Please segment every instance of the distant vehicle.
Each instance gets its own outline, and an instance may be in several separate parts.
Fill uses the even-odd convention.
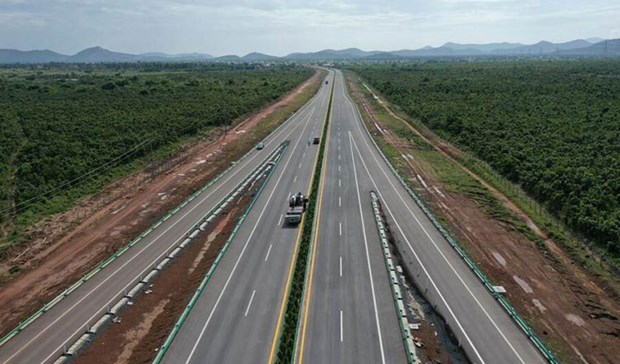
[[[304,196],[300,191],[296,194],[292,194],[289,198],[289,207],[285,215],[285,223],[291,225],[295,225],[300,223],[302,216],[306,209],[308,201],[308,198]]]
[[[313,140],[313,144],[318,145],[320,142],[320,138],[318,137],[314,137]]]
[[[329,84],[328,83],[328,80],[325,80],[325,85]]]
[[[257,150],[261,150],[265,147],[264,146],[263,142],[260,142],[256,147]]]

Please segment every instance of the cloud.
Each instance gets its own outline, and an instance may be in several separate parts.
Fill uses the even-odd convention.
[[[615,0],[598,0],[586,2],[578,0],[357,0],[110,0],[0,0],[0,48],[49,48],[69,53],[76,52],[88,46],[99,45],[116,50],[130,52],[162,51],[173,52],[205,52],[219,54],[242,54],[259,51],[282,55],[290,52],[349,47],[384,50],[439,45],[448,41],[471,42],[516,41],[532,43],[542,39],[558,41],[614,34],[620,14],[620,4]]]

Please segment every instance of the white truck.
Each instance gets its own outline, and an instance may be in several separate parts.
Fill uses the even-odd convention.
[[[291,225],[295,225],[300,223],[302,216],[306,209],[308,201],[308,198],[304,196],[300,191],[296,194],[292,194],[289,198],[289,207],[285,215],[285,223]]]

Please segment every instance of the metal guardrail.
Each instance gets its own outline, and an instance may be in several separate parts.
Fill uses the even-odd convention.
[[[267,177],[263,182],[261,186],[244,212],[226,242],[217,256],[213,264],[201,282],[198,288],[171,331],[164,343],[160,348],[156,357],[153,362],[155,364],[161,363],[167,351],[201,295],[227,251],[233,240],[234,240],[247,216],[250,212],[270,179],[282,156],[288,146],[288,141],[285,141],[278,149],[279,152],[274,161],[274,165],[268,165],[269,173]]]
[[[405,310],[400,288],[391,256],[384,222],[380,212],[379,199],[375,191],[370,191],[374,215],[378,233],[381,242],[384,259],[387,271],[390,278],[390,285],[395,306],[399,315],[399,322],[401,329],[401,333],[407,353],[407,359],[409,364],[416,364],[420,362],[416,355],[415,346],[408,327],[409,322]]]
[[[143,278],[111,308],[94,324],[83,333],[68,349],[66,348],[56,363],[64,363],[72,357],[76,356],[87,345],[94,340],[98,333],[116,316],[121,312],[128,303],[143,291],[174,258],[199,234],[199,231],[203,231],[210,222],[236,197],[254,180],[258,178],[263,172],[271,167],[270,161],[275,157],[279,157],[284,150],[288,145],[288,141],[285,141],[265,158],[262,161],[250,174],[239,182],[232,191],[227,194],[206,214],[185,233],[186,238],[180,244],[170,247],[169,251],[165,257],[146,275],[142,274]]]
[[[211,180],[204,186],[195,192],[175,208],[168,213],[162,218],[153,224],[139,235],[111,256],[102,262],[96,267],[37,311],[26,319],[18,324],[15,328],[0,338],[0,348],[12,338],[23,330],[33,322],[69,295],[128,250],[134,246],[147,235],[160,225],[178,212],[182,208],[218,181],[239,163],[246,159],[254,150],[250,150],[242,156],[226,169],[218,174],[215,178]],[[267,136],[260,142],[267,143],[265,142],[288,123],[284,122],[275,129]],[[308,103],[294,113],[297,115],[308,108]],[[193,225],[192,229],[196,228]]]
[[[417,195],[388,159],[374,139],[369,131],[359,110],[356,103],[352,101],[347,92],[346,97],[355,105],[355,109],[363,124],[363,128],[385,162],[412,198],[452,247],[479,279],[492,295],[500,304],[526,336],[549,363],[560,364],[552,351],[538,338],[530,327],[520,316],[507,300],[499,293],[495,291],[489,278],[482,271],[459,244],[434,216],[421,197]]]

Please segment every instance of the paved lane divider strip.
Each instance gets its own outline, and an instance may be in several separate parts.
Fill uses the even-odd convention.
[[[414,342],[409,329],[409,323],[402,297],[401,291],[389,247],[385,225],[382,216],[382,212],[379,198],[375,192],[370,192],[372,202],[373,212],[379,237],[381,242],[384,259],[387,271],[390,278],[390,284],[396,310],[398,314],[398,319],[400,326],[404,344],[406,350],[407,358],[409,364],[420,363],[420,361],[416,354]]]
[[[452,236],[434,216],[434,215],[427,206],[422,197],[415,193],[406,180],[401,175],[388,159],[369,131],[356,103],[352,100],[346,91],[346,95],[353,105],[362,123],[364,130],[385,162],[407,192],[451,246],[474,273],[492,295],[500,304],[516,324],[548,362],[554,364],[560,364],[552,351],[538,338],[531,328],[512,306],[502,294],[496,291],[490,280],[461,246],[459,242]]]
[[[132,240],[111,256],[102,262],[90,272],[85,275],[71,286],[65,290],[29,317],[23,321],[12,330],[0,339],[0,347],[57,304],[91,278],[119,257],[129,249],[133,247],[158,226],[175,214],[190,202],[218,181],[234,168],[238,164],[247,158],[254,150],[250,150],[205,185],[191,195],[179,205],[172,210],[162,218],[144,231],[137,237]],[[267,144],[267,140],[275,135],[281,129],[289,122],[283,122],[260,142]],[[295,113],[295,116],[299,115],[309,107],[310,101]],[[316,97],[316,94],[311,100]]]
[[[273,358],[273,349],[268,363],[292,363],[295,358],[297,340],[300,324],[300,317],[305,291],[305,280],[307,273],[312,238],[316,233],[315,228],[315,215],[319,213],[317,201],[319,186],[324,166],[324,156],[326,148],[328,131],[334,92],[334,76],[332,84],[326,117],[323,127],[318,157],[314,169],[309,197],[308,207],[302,222],[301,231],[301,237],[293,274],[293,278],[290,282],[289,295],[286,301],[286,309],[282,323],[280,334],[277,340],[277,353]]]
[[[153,362],[155,364],[161,363],[165,355],[176,336],[200,297],[233,241],[237,235],[242,225],[266,186],[273,173],[280,161],[283,154],[288,146],[289,142],[285,141],[280,147],[267,164],[265,168],[260,170],[267,175],[261,186],[244,212],[224,245],[218,254],[213,264],[201,282],[198,288],[176,323],[162,346]]]

